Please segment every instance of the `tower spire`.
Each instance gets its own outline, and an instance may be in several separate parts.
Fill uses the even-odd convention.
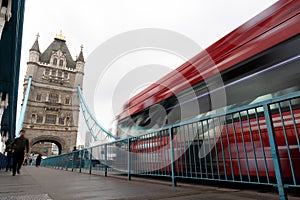
[[[84,61],[83,50],[83,45],[80,46],[81,50],[79,56],[78,56],[76,61],[86,62]]]
[[[39,53],[40,53],[39,45],[38,41],[39,35],[40,37],[39,33],[37,33],[35,42],[34,43],[30,50],[31,51],[35,51]]]

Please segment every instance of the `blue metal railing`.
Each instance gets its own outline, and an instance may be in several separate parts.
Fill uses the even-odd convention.
[[[133,137],[114,141],[79,151],[78,156],[74,157],[75,152],[45,159],[42,164],[47,166],[70,169],[81,172],[96,173],[118,173],[127,174],[130,181],[132,174],[170,177],[174,187],[178,178],[233,182],[277,186],[280,199],[287,199],[286,188],[291,187],[300,187],[300,139],[300,92],[295,92],[281,97],[215,114],[186,122],[180,123]]]
[[[20,129],[21,131],[22,127],[24,121],[27,105],[28,100],[29,96],[29,95],[32,79],[31,75],[30,77],[29,75],[28,82],[25,94],[23,103],[19,118],[16,129],[16,133],[15,136],[18,137],[19,137]]]

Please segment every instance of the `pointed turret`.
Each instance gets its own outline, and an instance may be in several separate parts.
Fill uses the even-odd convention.
[[[82,87],[84,71],[84,67],[85,63],[83,53],[83,45],[81,45],[81,50],[79,55],[76,59],[76,73],[75,82],[75,86],[81,85],[81,87]]]
[[[36,39],[33,45],[29,51],[29,62],[38,62],[39,60],[40,54],[41,54],[40,52],[39,45],[38,41],[39,33],[36,35]]]
[[[79,56],[78,56],[76,61],[86,62],[84,60],[83,51],[82,53],[83,45],[81,45],[81,50]]]
[[[39,53],[40,53],[39,44],[38,42],[39,32],[36,37],[36,39],[33,45],[30,50],[31,51],[35,51]]]

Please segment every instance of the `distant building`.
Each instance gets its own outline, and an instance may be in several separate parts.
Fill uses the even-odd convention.
[[[38,36],[35,41],[29,52],[29,60],[27,63],[27,72],[24,81],[24,95],[28,84],[28,78],[32,76],[32,82],[23,126],[26,131],[26,135],[29,139],[32,152],[40,153],[46,156],[51,156],[53,150],[62,153],[71,152],[73,148],[76,144],[78,128],[79,108],[79,99],[77,93],[77,86],[80,85],[82,87],[85,63],[82,48],[78,56],[74,61],[67,46],[65,38],[62,34],[58,34],[45,51],[41,52],[39,47]],[[51,143],[56,144],[58,150],[53,147]]]
[[[85,146],[86,148],[91,146],[90,145],[92,142],[93,138],[90,133],[91,132],[87,131],[85,137]]]

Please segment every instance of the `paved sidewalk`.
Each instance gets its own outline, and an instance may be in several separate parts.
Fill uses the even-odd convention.
[[[178,187],[172,187],[170,182],[156,181],[134,177],[130,182],[124,177],[114,177],[110,176],[106,177],[99,175],[92,175],[61,170],[50,169],[41,167],[37,168],[33,166],[26,166],[21,169],[21,175],[12,176],[9,172],[0,171],[0,199],[3,200],[80,200],[88,199],[107,200],[155,200],[159,199],[170,200],[194,200],[209,199],[213,200],[217,199],[251,200],[253,199],[276,200],[280,197],[275,193],[261,193],[253,191],[240,190],[208,186],[184,184],[179,184]],[[299,197],[290,196],[288,200],[300,200]]]

